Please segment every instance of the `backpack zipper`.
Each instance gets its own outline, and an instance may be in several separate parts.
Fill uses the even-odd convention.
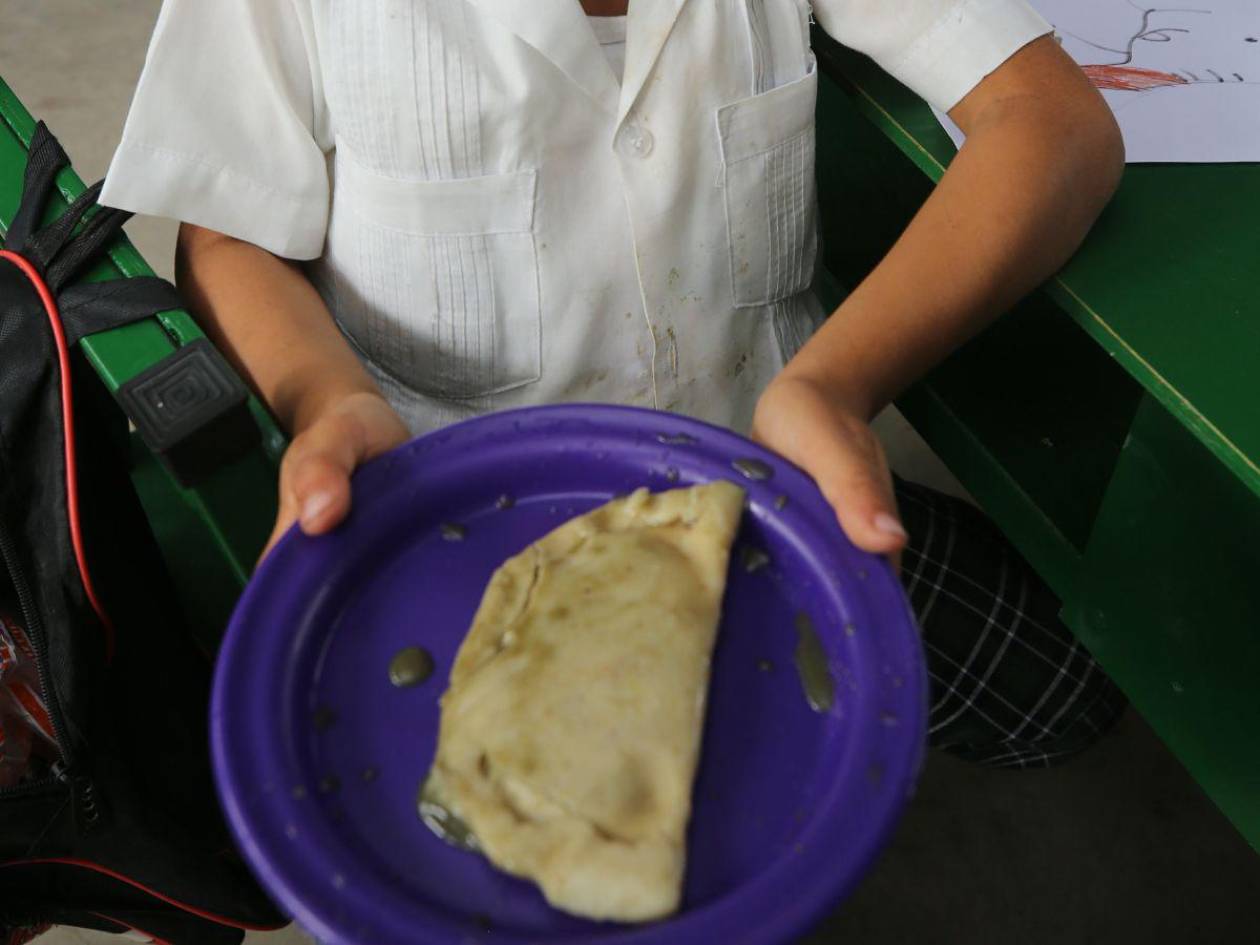
[[[19,567],[15,548],[6,529],[0,523],[0,555],[17,595],[23,624],[34,650],[37,673],[41,689],[46,700],[61,761],[53,767],[53,773],[49,776],[1,790],[0,796],[26,790],[60,781],[68,781],[68,771],[73,763],[70,744],[62,725],[59,701],[48,672],[43,628],[23,573]]]
[[[97,800],[94,782],[90,776],[74,772],[70,742],[62,725],[60,705],[47,668],[46,649],[42,623],[34,606],[24,573],[18,566],[16,550],[6,529],[0,524],[0,555],[17,595],[22,619],[34,651],[38,680],[47,704],[60,759],[52,764],[49,775],[0,790],[0,798],[41,790],[59,783],[69,789],[76,821],[84,833],[90,832],[101,820],[102,810]]]

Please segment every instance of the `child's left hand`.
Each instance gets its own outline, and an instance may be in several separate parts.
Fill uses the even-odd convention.
[[[858,547],[871,552],[888,555],[895,563],[908,538],[898,518],[891,476],[882,446],[861,414],[847,406],[842,395],[816,379],[785,370],[765,389],[757,405],[752,432],[753,438],[786,457],[811,475],[834,510],[843,530]]]

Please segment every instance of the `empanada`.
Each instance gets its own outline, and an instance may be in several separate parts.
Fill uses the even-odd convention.
[[[710,666],[732,545],[745,493],[731,482],[721,482],[651,494],[645,488],[569,521],[503,564],[493,576],[454,664],[442,705],[439,741],[425,796],[467,824],[486,856],[501,869],[537,881],[551,905],[588,918],[640,921],[666,916],[679,906],[693,778],[697,767]]]

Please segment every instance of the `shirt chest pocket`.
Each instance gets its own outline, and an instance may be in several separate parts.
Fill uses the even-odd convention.
[[[325,257],[336,277],[337,319],[353,343],[379,368],[418,393],[449,400],[477,398],[514,389],[537,381],[541,375],[541,319],[534,216],[537,175],[534,170],[459,179],[419,180],[386,177],[367,169],[339,146],[336,161],[333,209]]]
[[[718,108],[716,117],[722,164],[720,181],[725,201],[733,295],[736,307],[764,306],[806,290],[812,281],[817,252],[814,113],[817,91],[817,68],[812,64],[806,76],[774,89]]]

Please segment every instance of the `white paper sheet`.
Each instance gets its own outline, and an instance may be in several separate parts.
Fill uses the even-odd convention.
[[[1155,7],[1152,0],[1031,0],[1033,6],[1053,25],[1064,49],[1082,66],[1113,109],[1123,134],[1129,162],[1260,162],[1260,0],[1191,0]],[[946,115],[935,113],[955,143],[961,145],[964,135]]]

